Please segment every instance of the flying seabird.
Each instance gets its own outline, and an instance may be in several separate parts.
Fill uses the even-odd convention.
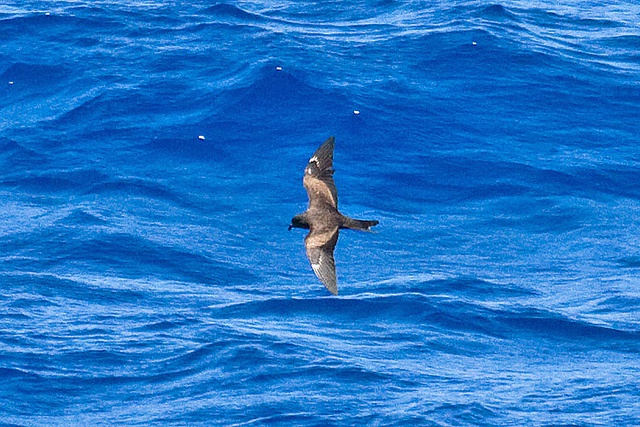
[[[310,159],[305,169],[303,183],[308,195],[309,201],[307,210],[303,213],[293,217],[289,228],[302,228],[310,230],[305,239],[306,254],[316,275],[330,292],[334,295],[338,294],[334,257],[333,253],[339,236],[339,230],[344,228],[366,231],[380,222],[376,220],[359,220],[348,217],[340,213],[337,207],[338,203],[337,190],[333,178],[333,153],[335,138],[331,135],[317,150]]]

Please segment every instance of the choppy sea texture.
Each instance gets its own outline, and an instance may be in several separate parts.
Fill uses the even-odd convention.
[[[382,0],[335,3],[298,1],[209,3],[110,1],[4,2],[0,9],[0,318],[0,425],[221,425],[634,426],[640,424],[640,248],[640,55],[639,6],[633,2],[403,2]],[[286,232],[290,217],[306,208],[301,174],[309,156],[329,135],[336,135],[335,169],[341,208],[348,215],[381,220],[375,233],[342,232],[336,251],[340,296],[332,298],[314,276],[304,254],[301,231]]]

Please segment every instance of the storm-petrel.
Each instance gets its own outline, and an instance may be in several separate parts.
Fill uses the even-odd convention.
[[[380,222],[376,220],[357,220],[341,214],[337,207],[338,202],[337,191],[333,178],[333,153],[335,138],[332,136],[323,143],[310,159],[305,169],[303,184],[307,192],[309,200],[308,209],[303,213],[292,217],[290,228],[302,228],[311,230],[305,238],[306,253],[316,275],[333,295],[338,295],[334,256],[333,254],[338,238],[340,229],[351,229],[367,231]]]

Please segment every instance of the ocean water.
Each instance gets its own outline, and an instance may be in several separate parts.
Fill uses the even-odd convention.
[[[640,8],[636,1],[513,2],[356,0],[349,2],[266,1],[217,3],[136,1],[7,1],[0,9],[0,426],[178,425],[559,426],[638,426],[640,419]],[[373,233],[343,232],[335,252],[340,294],[332,297],[315,277],[305,256],[302,230],[286,231],[291,217],[307,207],[301,174],[312,152],[330,135],[336,135],[334,167],[343,213],[380,222]]]

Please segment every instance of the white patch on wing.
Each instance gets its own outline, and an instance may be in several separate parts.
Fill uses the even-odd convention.
[[[319,163],[317,158],[316,156],[312,156],[314,157],[310,158],[309,162],[315,162],[317,164]]]
[[[311,264],[313,270],[316,275],[322,282],[324,285],[324,280],[321,273],[321,269],[320,264]]]
[[[312,268],[317,275],[321,278],[322,281],[322,275],[321,273],[323,260],[325,256],[324,252],[320,251],[320,252],[317,263],[313,263],[311,264]]]
[[[324,256],[324,252],[321,251],[318,258],[318,262],[312,264],[312,268],[317,271],[319,271],[321,267],[321,265],[323,261]]]

